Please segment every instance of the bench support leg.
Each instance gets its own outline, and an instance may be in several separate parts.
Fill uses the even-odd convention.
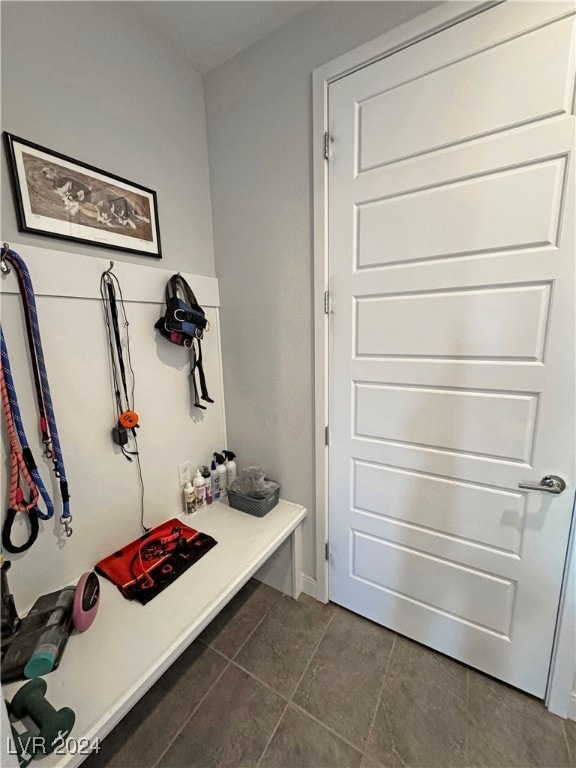
[[[292,560],[292,597],[297,600],[302,591],[302,525],[298,525],[292,534],[291,538]]]

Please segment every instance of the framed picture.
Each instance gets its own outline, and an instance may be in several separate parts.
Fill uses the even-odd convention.
[[[161,259],[161,251],[156,193],[139,185],[5,132],[4,136],[20,230],[115,249],[119,249]]]

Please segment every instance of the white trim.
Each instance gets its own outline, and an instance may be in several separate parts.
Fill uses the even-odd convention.
[[[292,535],[291,544],[292,572],[292,596],[296,601],[302,592],[302,527],[298,526],[294,531]]]
[[[567,715],[568,719],[576,721],[576,691],[571,694],[569,705],[568,713]]]
[[[317,594],[317,584],[316,580],[306,575],[302,574],[301,587],[302,585],[302,592],[311,598],[318,599]]]
[[[547,708],[553,713],[562,717],[576,718],[576,693],[573,689],[576,673],[576,660],[574,654],[574,643],[576,635],[576,545],[575,541],[576,533],[576,520],[573,512],[573,519],[571,533],[567,553],[566,565],[558,614],[558,619],[545,701]]]
[[[328,87],[332,82],[401,50],[502,2],[498,0],[478,1],[466,0],[462,2],[448,2],[324,65],[313,72],[313,122],[314,246],[315,398],[316,532],[316,560],[317,578],[314,591],[314,581],[303,575],[302,586],[304,592],[323,602],[329,601],[329,568],[325,556],[325,543],[329,540],[328,493],[328,449],[325,444],[325,427],[329,422],[328,404],[329,400],[329,315],[324,314],[324,293],[329,287],[327,237],[328,165],[324,158],[324,133],[330,130],[328,108]],[[571,693],[576,665],[573,654],[574,623],[573,610],[567,595],[574,586],[574,574],[570,579],[567,573],[565,595],[560,610],[546,700],[547,707],[556,713],[576,719],[576,691]]]
[[[505,1],[506,0],[448,0],[440,6],[429,11],[357,48],[314,70],[314,76],[318,76],[328,84],[419,42],[471,17]]]
[[[493,6],[503,0],[466,0],[456,3],[448,2],[324,65],[313,71],[313,147],[314,221],[314,287],[315,399],[315,456],[316,562],[316,598],[325,603],[329,598],[329,570],[325,555],[325,545],[328,540],[328,450],[325,444],[325,426],[329,424],[328,401],[328,367],[329,337],[328,316],[324,312],[324,293],[328,288],[327,210],[328,166],[324,158],[324,134],[328,129],[328,87],[331,82],[417,42]]]
[[[36,295],[92,299],[100,299],[100,275],[110,266],[111,256],[101,258],[17,243],[11,243],[10,248],[21,256],[30,271]],[[114,261],[114,270],[122,285],[124,300],[151,303],[163,304],[166,282],[175,271],[155,266],[156,262],[147,265],[122,261]],[[217,278],[182,272],[182,276],[189,282],[201,306],[220,307],[218,282]],[[1,284],[1,292],[7,294],[19,292],[16,279],[3,277]],[[45,269],[48,262],[50,269]]]
[[[328,402],[328,318],[324,310],[324,295],[328,284],[327,212],[327,191],[328,185],[327,164],[324,158],[324,133],[327,123],[327,90],[328,82],[317,70],[314,74],[313,93],[313,144],[316,149],[314,153],[314,299],[315,421],[315,474],[316,582],[317,600],[328,602],[328,563],[325,558],[325,547],[328,540],[328,450],[325,444],[326,427],[329,423]]]
[[[215,319],[214,328],[210,328],[217,340],[219,388],[221,395],[221,414],[222,422],[221,426],[225,444],[228,445],[227,426],[224,391],[224,369],[222,351],[221,322],[220,321],[220,310],[218,305],[215,309]],[[185,279],[188,280],[185,273]],[[205,306],[209,306],[206,302]]]

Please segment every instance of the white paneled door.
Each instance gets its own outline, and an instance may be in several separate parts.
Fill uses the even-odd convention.
[[[574,3],[502,3],[329,85],[328,99],[331,154],[329,163],[330,395],[330,600],[540,697],[545,693],[574,499],[575,475],[574,87]],[[558,475],[567,485],[561,494],[550,479],[534,491],[520,486]]]

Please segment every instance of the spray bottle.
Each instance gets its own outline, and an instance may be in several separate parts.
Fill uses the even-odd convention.
[[[220,499],[220,494],[219,475],[218,473],[215,458],[211,462],[210,476],[212,495],[213,500],[216,501]]]
[[[201,473],[205,483],[206,495],[206,504],[209,505],[212,503],[211,473],[207,466],[202,466]]]
[[[231,451],[227,450],[223,450],[222,453],[224,454],[226,461],[227,484],[228,488],[237,477],[237,465],[235,461],[236,455]]]
[[[219,453],[214,453],[217,465],[217,470],[219,481],[220,498],[223,499],[227,496],[227,474],[225,464],[224,465],[225,460],[223,455]]]

